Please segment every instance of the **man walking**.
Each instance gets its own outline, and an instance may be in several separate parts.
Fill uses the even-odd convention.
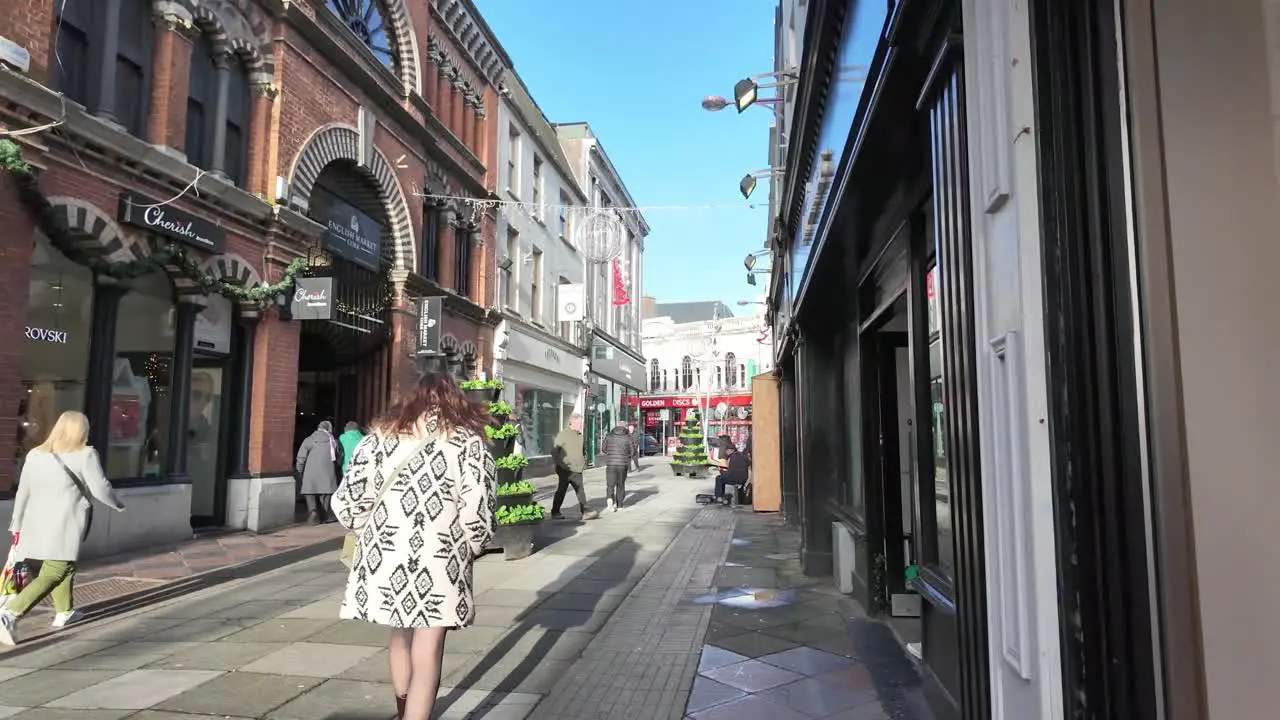
[[[575,414],[570,419],[568,427],[560,431],[554,438],[552,453],[558,479],[558,484],[553,500],[552,519],[563,519],[561,508],[570,485],[575,489],[582,520],[591,520],[598,517],[598,513],[589,510],[583,483],[583,473],[586,468],[586,463],[582,430],[583,416]]]
[[[607,507],[616,513],[621,507],[625,496],[625,484],[628,471],[635,457],[637,451],[634,437],[625,425],[619,424],[606,437],[603,444],[606,461]]]

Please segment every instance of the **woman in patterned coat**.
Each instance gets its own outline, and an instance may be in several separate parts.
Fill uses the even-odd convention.
[[[372,432],[356,446],[343,481],[332,498],[332,511],[338,522],[358,535],[340,617],[390,626],[389,650],[391,676],[401,719],[428,720],[438,691],[446,631],[471,624],[474,617],[472,565],[492,537],[495,505],[495,465],[482,433],[489,419],[487,409],[467,400],[449,375],[429,372],[421,379],[413,392],[373,425]]]

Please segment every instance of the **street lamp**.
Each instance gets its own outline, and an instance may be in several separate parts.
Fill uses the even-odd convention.
[[[772,250],[767,249],[754,252],[748,254],[744,260],[744,265],[748,272],[752,272],[759,256],[771,254]]]
[[[784,168],[768,168],[751,172],[744,176],[739,185],[739,189],[744,198],[748,200],[758,183],[758,179],[766,177],[771,178],[784,172]]]

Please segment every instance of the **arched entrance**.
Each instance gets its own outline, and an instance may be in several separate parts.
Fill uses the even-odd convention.
[[[339,434],[345,422],[354,421],[364,426],[384,408],[390,393],[391,362],[389,301],[392,293],[387,274],[395,265],[397,242],[379,188],[369,172],[344,157],[325,164],[310,190],[308,215],[330,229],[324,241],[331,265],[321,273],[333,279],[332,319],[302,321],[299,357],[295,447],[323,421],[330,420]]]

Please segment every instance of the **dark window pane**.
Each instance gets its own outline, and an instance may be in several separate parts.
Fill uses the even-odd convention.
[[[148,88],[143,67],[136,62],[121,55],[117,58],[116,73],[116,97],[115,108],[118,121],[132,134],[140,138],[144,135],[146,127],[146,95]]]
[[[239,126],[229,121],[226,127],[225,153],[224,170],[229,179],[234,185],[242,187],[245,179],[246,151],[244,136]]]
[[[187,120],[184,149],[188,162],[199,167],[207,166],[205,143],[205,136],[206,120],[204,106],[200,101],[193,98],[188,100],[187,107]]]
[[[439,211],[429,207],[424,209],[423,228],[422,234],[423,238],[420,261],[420,271],[423,276],[433,280],[437,280],[438,268],[438,235]]]
[[[58,40],[58,53],[55,59],[56,67],[54,68],[56,88],[64,93],[72,100],[87,107],[90,105],[89,94],[90,83],[89,72],[89,44],[87,32],[63,22]]]
[[[465,233],[459,235],[456,239],[456,257],[455,288],[458,294],[465,297],[469,295],[469,274],[471,263],[471,245],[469,239]]]

